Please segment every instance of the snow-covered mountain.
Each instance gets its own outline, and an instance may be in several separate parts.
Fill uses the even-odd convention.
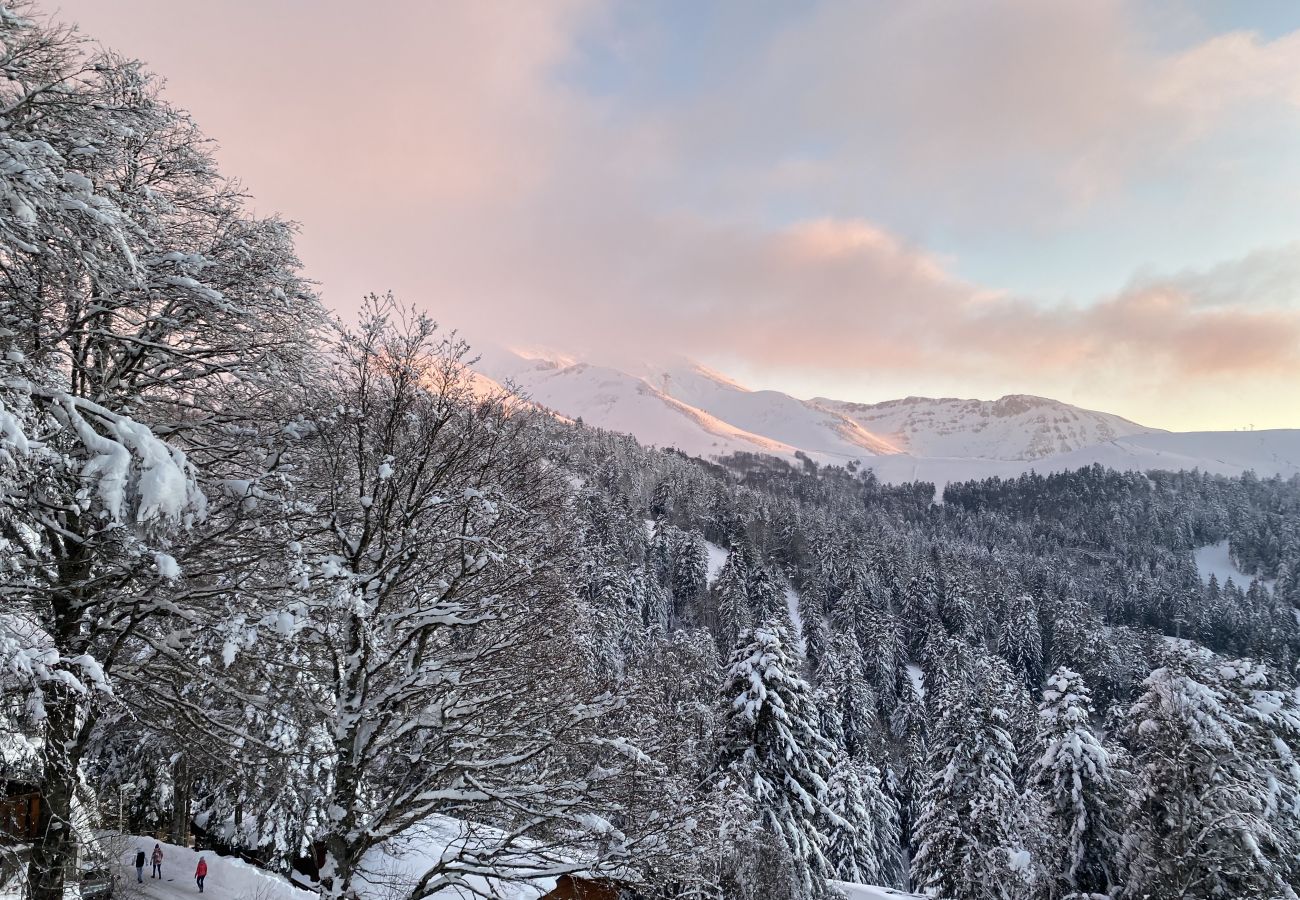
[[[863,428],[889,440],[903,452],[924,457],[957,457],[1012,460],[1033,460],[1079,449],[1118,438],[1157,431],[1111,414],[1083,409],[1056,400],[1028,395],[1009,395],[993,401],[965,399],[911,397],[871,405],[815,397],[813,404],[852,419]]]
[[[954,480],[1070,470],[1095,463],[1122,470],[1192,469],[1233,476],[1251,468],[1260,476],[1300,474],[1300,429],[1253,432],[1167,432],[1142,426],[1121,417],[1039,397],[1013,394],[994,401],[919,398],[864,404],[821,398],[806,401],[778,391],[753,391],[705,367],[683,360],[629,371],[586,363],[559,355],[488,348],[475,366],[484,384],[512,382],[537,403],[562,416],[633,435],[646,444],[677,448],[693,456],[716,457],[743,450],[792,458],[800,451],[818,462],[836,464],[857,460],[888,483],[922,480],[942,485]]]
[[[709,457],[744,451],[791,457],[799,450],[822,462],[842,462],[899,451],[845,417],[776,391],[751,391],[701,367],[685,364],[644,376],[552,355],[531,355],[493,348],[482,350],[476,370],[494,381],[515,384],[537,403],[565,417],[599,427],[633,434],[645,443],[676,448],[693,455]]]
[[[902,449],[838,411],[801,400],[781,392],[769,390],[753,391],[718,373],[687,360],[674,365],[648,368],[643,376],[652,386],[671,397],[752,433],[764,435],[803,450],[813,456],[855,458],[870,455],[899,453]]]

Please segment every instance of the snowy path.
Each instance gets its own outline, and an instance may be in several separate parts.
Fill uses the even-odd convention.
[[[201,896],[206,900],[308,900],[316,895],[295,888],[283,879],[234,858],[220,856],[210,851],[201,852],[209,867],[204,894],[199,894],[193,875],[200,853],[164,843],[163,880],[151,879],[146,865],[144,884],[137,884],[133,862],[137,846],[143,846],[147,855],[155,842],[146,839],[139,845],[132,843],[123,854],[117,873],[119,880],[114,899],[145,898],[152,900],[192,900]]]

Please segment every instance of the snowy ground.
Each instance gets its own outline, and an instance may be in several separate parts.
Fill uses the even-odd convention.
[[[729,550],[707,541],[705,543],[708,558],[707,565],[707,583],[711,586],[717,579],[728,557]]]
[[[844,893],[848,900],[922,900],[921,895],[908,894],[887,888],[854,884],[843,882],[831,882],[834,886]]]
[[[1253,577],[1239,570],[1230,558],[1228,540],[1199,548],[1194,552],[1195,563],[1202,581],[1208,584],[1211,575],[1215,575],[1221,587],[1230,579],[1240,588],[1244,590],[1250,585]],[[1268,586],[1269,582],[1265,580],[1264,584]]]
[[[163,880],[150,879],[150,866],[146,866],[144,884],[137,884],[133,862],[137,848],[142,846],[147,854],[151,852],[155,841],[143,838],[125,845],[117,870],[119,881],[113,900],[132,898],[150,898],[154,900],[191,900],[200,896],[193,876],[199,855],[203,856],[209,867],[203,897],[207,900],[307,900],[316,894],[295,888],[284,879],[231,857],[220,856],[210,851],[199,852],[164,843]]]

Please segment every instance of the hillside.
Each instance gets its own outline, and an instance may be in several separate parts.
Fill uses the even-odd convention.
[[[676,448],[694,456],[713,457],[739,452],[765,453],[791,458],[800,450],[821,462],[843,462],[897,449],[874,437],[849,420],[775,391],[753,392],[701,371],[682,370],[677,377],[646,378],[613,368],[559,358],[533,358],[506,350],[484,350],[476,367],[479,373],[499,383],[514,383],[536,403],[570,419],[606,429],[632,434],[651,445]]]
[[[1300,473],[1300,430],[1173,433],[1147,427],[1112,414],[1080,408],[1049,398],[1013,394],[993,401],[912,397],[869,405],[819,397],[807,402],[776,390],[753,391],[724,375],[685,359],[626,371],[553,354],[533,355],[490,347],[476,365],[479,379],[513,383],[535,402],[564,417],[633,436],[647,445],[676,448],[690,455],[715,458],[738,452],[765,453],[792,460],[799,452],[822,464],[843,464],[856,459],[888,484],[919,480],[945,483],[984,477],[1067,471],[1094,464],[1130,471],[1198,469],[1216,474],[1237,475],[1251,469],[1262,477]]]
[[[884,437],[903,452],[922,457],[955,457],[1012,460],[1033,460],[1070,452],[1115,439],[1157,431],[1111,414],[1083,409],[1056,400],[1026,395],[1009,395],[993,401],[967,399],[911,397],[869,405],[817,397],[812,403],[853,420],[863,428]]]

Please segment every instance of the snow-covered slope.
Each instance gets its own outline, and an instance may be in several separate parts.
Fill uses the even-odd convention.
[[[820,457],[851,459],[865,456],[900,452],[902,448],[882,439],[847,416],[777,391],[752,391],[721,375],[696,364],[684,362],[672,366],[647,369],[645,378],[652,386],[671,397],[754,434],[760,434],[803,450],[815,458]]]
[[[821,462],[841,462],[893,450],[843,417],[818,409],[779,392],[753,392],[700,373],[690,391],[681,391],[678,380],[671,380],[671,393],[649,379],[616,369],[563,359],[535,357],[492,348],[483,351],[475,369],[498,383],[514,383],[535,402],[563,416],[606,429],[633,434],[645,443],[677,448],[689,454],[710,457],[745,451],[792,457],[800,449]]]
[[[156,842],[153,838],[138,837],[121,843],[121,857],[114,873],[119,880],[114,896],[145,898],[152,900],[191,900],[200,896],[197,890],[194,873],[198,858],[202,855],[209,867],[203,895],[204,900],[310,900],[317,894],[296,888],[285,879],[250,865],[238,859],[219,855],[210,851],[199,852],[167,843],[162,844],[164,855],[162,880],[150,878],[151,867],[146,866],[144,884],[137,884],[133,861],[138,847],[150,854]]]
[[[874,404],[861,404],[818,397],[812,403],[849,418],[868,431],[882,436],[906,453],[923,457],[952,457],[1012,460],[1032,460],[1069,452],[1111,440],[1155,431],[1115,415],[1083,409],[1050,399],[1025,395],[1011,395],[992,401],[912,397]]]
[[[1033,460],[1009,460],[901,455],[874,458],[866,462],[883,482],[898,484],[913,481],[932,481],[940,491],[947,482],[993,477],[1012,477],[1031,470],[1041,474],[1073,470],[1095,464],[1122,471],[1181,470],[1199,469],[1212,474],[1238,475],[1250,469],[1262,477],[1277,475],[1284,477],[1300,474],[1300,428],[1246,432],[1154,432],[1135,435]]]
[[[884,482],[932,481],[941,489],[949,481],[1070,470],[1097,463],[1110,468],[1133,471],[1199,469],[1216,474],[1235,475],[1251,469],[1262,477],[1300,473],[1300,429],[1251,432],[1167,432],[1145,427],[1120,417],[1038,397],[1014,394],[995,401],[913,398],[874,404],[859,404],[820,398],[807,402],[777,391],[751,391],[722,375],[685,360],[627,371],[580,362],[554,354],[534,355],[488,348],[476,366],[487,383],[514,383],[537,403],[565,417],[635,436],[645,444],[677,448],[691,455],[714,457],[742,451],[772,454],[790,459],[800,450],[818,462],[839,464],[858,459]]]

